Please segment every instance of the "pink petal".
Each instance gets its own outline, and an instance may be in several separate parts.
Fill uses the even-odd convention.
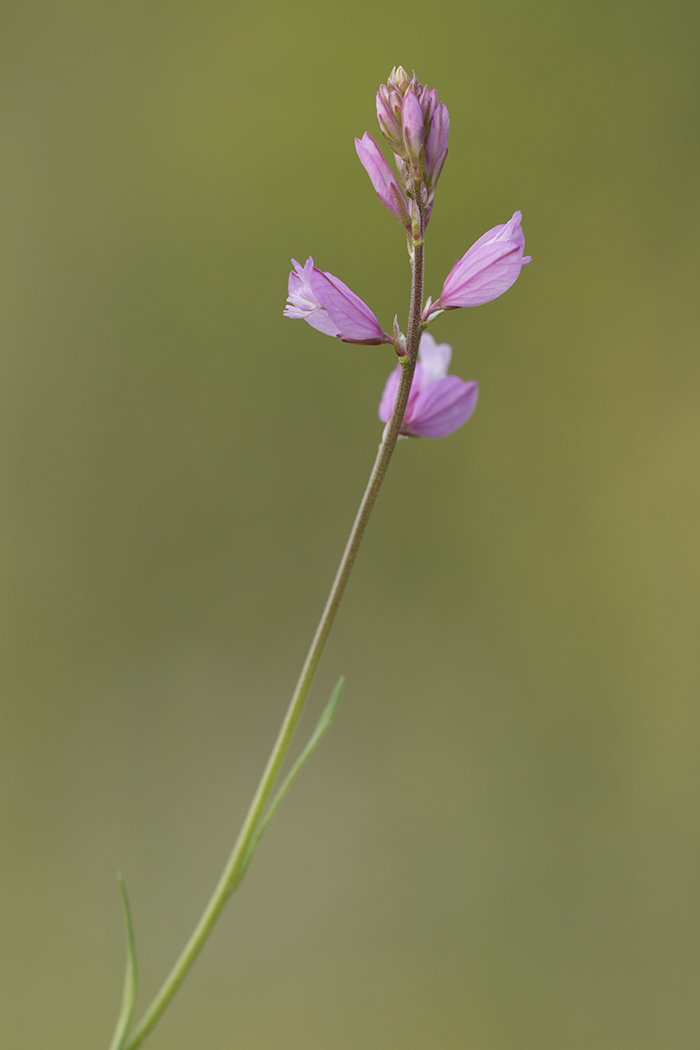
[[[508,223],[499,225],[488,231],[473,244],[469,250],[473,250],[483,245],[502,240],[505,241],[513,241],[518,244],[524,249],[525,239],[520,225],[522,218],[522,212],[516,211]]]
[[[292,260],[294,270],[290,274],[288,282],[288,303],[283,312],[286,317],[293,319],[304,319],[313,327],[325,334],[335,337],[340,337],[340,330],[330,319],[316,298],[310,286],[309,279],[313,269],[313,261],[310,256],[303,268],[296,260]]]
[[[385,385],[380,402],[378,411],[379,419],[384,423],[388,422],[392,414],[399,386],[401,373],[401,366],[397,365],[388,378]]]
[[[444,103],[438,103],[432,118],[432,122],[425,143],[425,180],[428,185],[434,187],[437,182],[447,155],[447,145],[449,134],[449,115]]]
[[[340,338],[341,334],[338,328],[323,309],[319,309],[310,313],[304,317],[308,324],[324,334],[338,338]],[[289,317],[293,315],[285,311],[285,316]]]
[[[423,111],[419,101],[415,94],[410,89],[403,98],[402,113],[402,127],[404,143],[411,162],[414,168],[419,169],[425,137]]]
[[[452,347],[445,343],[439,345],[431,334],[425,332],[422,336],[419,351],[419,360],[422,366],[422,385],[427,385],[445,377],[448,371],[452,356]]]
[[[421,391],[413,407],[411,420],[404,428],[409,435],[437,438],[447,436],[466,423],[475,409],[478,397],[478,382],[466,382],[455,376],[447,376],[427,386]]]
[[[330,274],[315,269],[311,275],[311,288],[318,301],[326,310],[330,319],[338,328],[341,340],[355,342],[382,343],[388,339],[381,330],[375,316],[361,299],[337,278]]]
[[[462,259],[458,261],[444,283],[438,306],[443,309],[478,306],[491,301],[505,292],[516,281],[522,267],[522,247],[515,242],[498,240],[471,248]]]

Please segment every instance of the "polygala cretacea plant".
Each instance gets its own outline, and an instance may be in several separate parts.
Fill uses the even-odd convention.
[[[367,133],[355,141],[356,152],[380,201],[405,229],[411,269],[410,303],[405,335],[395,317],[390,334],[384,331],[372,310],[338,278],[317,268],[310,256],[303,265],[293,260],[285,317],[304,320],[312,327],[343,342],[374,346],[392,344],[397,362],[387,379],[379,405],[379,418],[385,425],[372,471],[322,614],[276,740],[227,863],[200,920],[164,982],[138,1024],[133,1025],[137,985],[133,930],[126,892],[119,878],[127,931],[127,966],[121,1010],[109,1050],[135,1050],[153,1029],[196,958],[230,895],[239,887],[261,837],[299,771],[332,722],[343,692],[341,677],[309,741],[279,785],[279,775],[346,586],[371,512],[399,437],[444,438],[465,424],[477,406],[478,384],[448,373],[453,349],[425,331],[443,311],[486,304],[509,289],[531,258],[525,256],[520,212],[481,236],[452,267],[436,300],[423,298],[425,239],[438,181],[448,153],[449,114],[438,95],[398,66],[376,94],[378,124],[394,159],[394,173],[375,139]]]

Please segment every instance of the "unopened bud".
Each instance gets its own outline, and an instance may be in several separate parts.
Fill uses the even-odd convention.
[[[425,162],[424,177],[427,188],[433,192],[447,155],[447,145],[449,134],[449,115],[444,103],[439,103],[434,111],[430,128],[425,141]]]
[[[408,91],[403,99],[402,114],[402,127],[404,143],[412,167],[416,173],[420,171],[422,164],[422,155],[425,138],[425,128],[422,108],[418,99],[413,91]]]
[[[402,96],[396,90],[390,91],[386,85],[382,85],[377,92],[376,99],[377,118],[382,133],[393,151],[398,154],[405,154],[402,137],[401,122]]]
[[[406,229],[411,226],[411,220],[405,198],[395,177],[372,136],[366,132],[362,139],[355,139],[355,145],[359,158],[368,174],[380,201]]]
[[[387,80],[387,87],[391,90],[398,90],[403,96],[411,82],[411,80],[403,67],[400,65],[393,68]],[[415,81],[415,73],[414,78]]]
[[[426,84],[418,93],[419,100],[423,112],[425,128],[429,128],[433,115],[438,104],[437,89],[429,90]]]
[[[397,315],[395,317],[393,322],[394,342],[395,351],[400,360],[405,358],[408,356],[405,338],[400,329]]]

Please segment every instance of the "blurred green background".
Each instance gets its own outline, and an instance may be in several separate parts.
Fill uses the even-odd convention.
[[[114,872],[123,870],[132,897],[145,1006],[190,930],[225,859],[301,664],[379,441],[378,398],[393,361],[391,347],[345,347],[282,315],[290,257],[313,257],[370,303],[385,328],[407,308],[408,270],[402,230],[380,206],[354,153],[353,136],[375,131],[374,90],[399,61],[438,89],[452,116],[451,146],[429,232],[426,290],[436,296],[447,269],[479,235],[520,208],[532,264],[502,300],[440,318],[433,334],[454,345],[454,372],[481,381],[481,404],[469,425],[448,440],[401,442],[304,721],[305,733],[341,671],[348,679],[341,715],[270,829],[245,883],[148,1047],[327,1050],[686,1050],[700,1043],[699,427],[698,5],[680,0],[383,3],[60,0],[14,0],[1,4],[1,240],[2,632],[0,1045],[16,1048],[107,1048],[122,986],[123,936]]]

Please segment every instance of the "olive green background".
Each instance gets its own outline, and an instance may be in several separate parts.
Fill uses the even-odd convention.
[[[340,672],[348,681],[339,718],[271,827],[242,888],[149,1045],[159,1050],[691,1050],[700,1040],[699,484],[700,480],[698,9],[694,2],[505,0],[318,3],[98,0],[19,0],[1,5],[0,66],[2,636],[0,1045],[22,1050],[107,1048],[121,992],[124,941],[114,873],[123,870],[132,897],[145,1006],[190,930],[222,866],[287,701],[369,471],[381,430],[375,409],[393,358],[391,347],[345,347],[282,315],[290,257],[312,256],[370,303],[385,328],[407,309],[408,271],[402,230],[380,206],[354,153],[353,136],[375,130],[374,91],[399,61],[439,91],[452,116],[451,146],[428,234],[426,290],[435,296],[451,264],[484,231],[520,209],[532,263],[502,300],[439,318],[432,332],[454,345],[454,372],[482,384],[475,418],[450,439],[400,443],[312,697],[305,734]]]

